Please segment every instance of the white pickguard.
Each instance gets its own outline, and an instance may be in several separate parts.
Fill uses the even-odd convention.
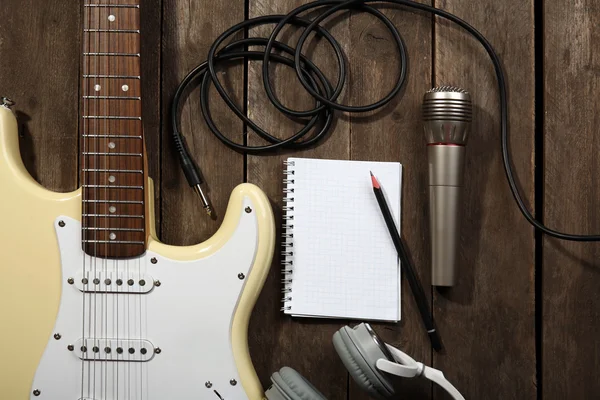
[[[81,243],[81,226],[78,221],[65,217],[58,217],[55,223],[62,264],[62,296],[54,332],[44,353],[34,379],[31,399],[64,400],[124,400],[219,399],[218,395],[227,400],[246,399],[234,361],[231,344],[231,323],[245,282],[251,271],[257,248],[257,221],[254,213],[242,212],[238,226],[230,240],[214,254],[200,260],[185,262],[170,260],[149,251],[138,259],[124,260],[95,259],[83,253]],[[88,286],[93,286],[93,276],[101,276],[101,292],[82,294],[82,284],[69,284],[69,278],[79,278],[89,275]],[[96,361],[82,361],[80,347],[69,351],[68,345],[80,346],[82,339],[98,344],[98,353],[86,349]],[[127,290],[146,292],[139,294],[107,293],[107,286],[115,288],[117,279],[123,279],[122,286],[112,291]],[[161,282],[148,291],[153,282],[146,282],[142,291],[139,283],[140,276]],[[136,277],[134,285],[128,286],[126,276]],[[251,201],[246,198],[242,207],[252,206]],[[153,346],[142,356],[139,349],[148,347]],[[116,347],[122,346],[124,352],[118,355]],[[130,355],[128,345],[136,352]],[[102,346],[111,348],[109,354]]]

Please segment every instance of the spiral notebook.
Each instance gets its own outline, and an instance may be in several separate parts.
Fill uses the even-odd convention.
[[[369,170],[379,179],[397,224],[400,228],[401,179],[402,167],[400,163],[290,158],[285,163],[284,195],[283,258],[283,312],[296,317],[312,317],[391,321],[400,321],[400,266],[396,251],[372,190]]]

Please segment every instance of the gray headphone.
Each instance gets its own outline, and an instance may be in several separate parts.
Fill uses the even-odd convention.
[[[387,375],[393,375],[410,378],[418,376],[422,376],[438,384],[443,388],[456,400],[464,400],[463,396],[446,380],[442,372],[426,366],[397,349],[385,343],[381,339],[367,323],[362,323],[353,328],[346,326],[337,331],[333,337],[333,344],[344,365],[356,383],[374,398],[379,399],[388,399],[395,395],[395,390]],[[271,376],[272,384],[265,393],[267,400],[326,400],[324,396],[307,380],[290,367],[284,367]]]

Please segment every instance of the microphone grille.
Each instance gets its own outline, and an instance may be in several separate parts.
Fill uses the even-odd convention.
[[[469,94],[469,92],[461,88],[453,86],[438,86],[440,87],[435,87],[429,90],[427,93],[446,92],[453,92],[458,93]]]
[[[472,118],[472,104],[469,92],[461,88],[454,86],[445,85],[430,89],[424,96],[422,109],[424,121],[454,121],[471,122]]]

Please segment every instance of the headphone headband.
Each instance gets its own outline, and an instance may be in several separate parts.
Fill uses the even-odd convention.
[[[390,361],[382,358],[376,361],[376,367],[382,371],[396,376],[410,378],[417,376],[422,376],[431,381],[436,383],[445,390],[456,400],[465,400],[458,390],[447,380],[442,372],[436,369],[426,366],[422,363],[416,361],[411,357],[405,353],[394,347],[387,344],[386,345],[396,362]]]

